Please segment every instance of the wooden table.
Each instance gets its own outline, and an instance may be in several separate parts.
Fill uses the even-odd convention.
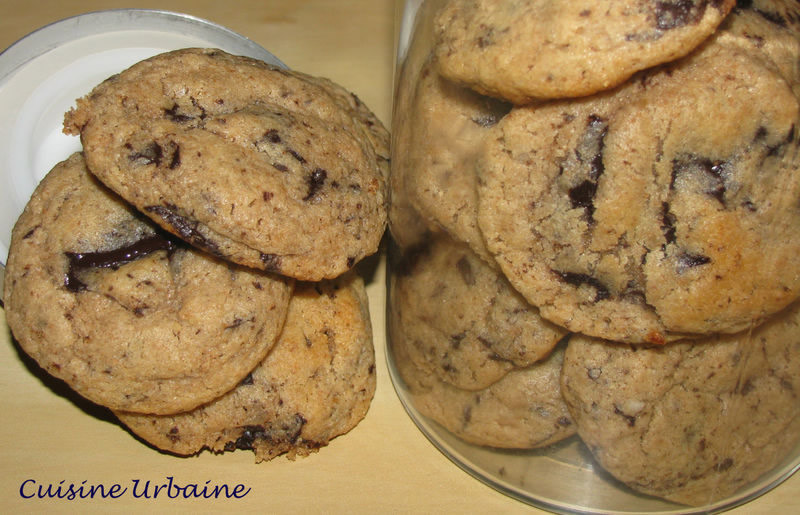
[[[185,459],[162,454],[136,440],[114,420],[67,396],[20,355],[10,337],[4,316],[0,315],[0,443],[0,505],[6,512],[33,511],[46,512],[79,511],[127,512],[146,509],[162,512],[272,512],[287,513],[332,512],[494,513],[539,512],[499,493],[460,470],[430,444],[406,414],[393,389],[385,364],[384,309],[384,265],[381,259],[374,281],[369,285],[378,367],[378,388],[369,413],[358,427],[312,456],[292,462],[282,457],[256,466],[251,452],[239,452],[215,455],[207,453]],[[184,12],[221,24],[261,44],[291,67],[314,75],[327,76],[356,93],[388,126],[390,122],[396,7],[394,0],[160,0],[136,2],[136,7]],[[183,483],[243,485],[250,490],[243,498],[203,499],[135,498],[128,494],[115,499],[22,499],[19,488],[30,478],[40,484],[124,484],[150,481],[153,486],[167,482],[169,477]],[[37,28],[68,16],[102,9],[130,7],[132,3],[119,0],[0,0],[0,50]],[[796,475],[772,491],[731,513],[800,513],[800,476]]]

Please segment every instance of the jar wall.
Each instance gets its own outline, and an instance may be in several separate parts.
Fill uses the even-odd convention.
[[[793,394],[800,386],[800,306],[790,296],[764,301],[743,329],[732,322],[708,327],[670,319],[646,283],[673,276],[650,274],[657,257],[672,264],[676,282],[706,265],[683,265],[670,246],[687,231],[661,203],[703,202],[694,212],[700,226],[722,215],[705,207],[735,198],[729,177],[749,177],[747,158],[734,161],[728,141],[709,136],[703,148],[718,146],[729,159],[704,160],[687,151],[672,159],[666,182],[654,171],[661,156],[648,159],[647,149],[660,142],[662,156],[671,152],[671,139],[642,121],[651,112],[653,121],[687,125],[719,106],[683,108],[671,119],[662,113],[678,97],[709,99],[691,89],[704,81],[698,70],[729,50],[701,50],[679,60],[680,65],[647,68],[617,86],[588,95],[521,102],[447,76],[437,53],[447,0],[407,2],[399,37],[392,130],[392,161],[387,316],[387,356],[395,387],[409,414],[430,440],[459,466],[496,489],[531,504],[560,511],[682,513],[731,507],[764,492],[792,473],[800,460],[800,406]],[[781,165],[763,151],[761,166],[784,167],[775,174],[795,178],[800,158],[784,144]],[[753,21],[744,10],[720,25],[720,31],[736,37],[739,25]],[[648,181],[661,184],[639,188],[649,200],[640,202],[627,189],[607,190]],[[635,220],[658,203],[661,210],[648,229]],[[557,285],[528,279],[545,265]],[[769,123],[792,128],[797,114],[777,115]],[[777,210],[768,216],[779,224],[792,224],[794,219]],[[544,265],[524,252],[558,254]],[[721,183],[731,187],[710,200],[709,190]],[[755,69],[771,56],[748,56]],[[795,32],[774,34],[774,38],[799,40]],[[796,134],[775,129],[794,144]],[[650,90],[672,94],[657,99]],[[735,141],[745,137],[728,130]]]

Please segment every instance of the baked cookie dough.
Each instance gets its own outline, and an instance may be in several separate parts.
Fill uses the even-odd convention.
[[[521,104],[540,99],[576,97],[595,93],[618,85],[638,71],[685,56],[712,34],[737,2],[733,0],[671,0],[665,1],[635,0],[450,0],[439,13],[436,20],[437,41],[436,50],[442,75],[470,86],[479,92]]]
[[[93,402],[115,409],[156,413],[172,413],[187,410],[218,397],[238,384],[268,353],[284,324],[293,281],[224,262],[165,237],[149,222],[101,184],[86,170],[82,155],[78,153],[58,165],[41,181],[13,230],[4,283],[4,298],[7,322],[22,349],[50,373]]]
[[[141,62],[99,85],[65,116],[65,132],[80,135],[89,169],[113,190],[167,230],[212,254],[249,266],[307,281],[336,277],[376,250],[386,225],[386,186],[388,134],[364,105],[332,82],[277,68],[249,58],[229,55],[219,50],[185,49],[162,54]]]
[[[374,354],[366,291],[362,280],[353,272],[334,280],[317,283],[298,283],[290,303],[285,327],[273,349],[262,363],[234,389],[217,400],[190,412],[169,416],[155,416],[116,412],[118,418],[135,433],[158,448],[180,455],[194,454],[205,448],[219,452],[238,449],[253,450],[258,461],[268,460],[286,452],[290,458],[307,455],[328,444],[331,439],[352,429],[366,414],[376,387]]]
[[[391,339],[390,350],[399,375],[413,406],[423,415],[435,421],[463,440],[474,444],[509,449],[529,449],[543,447],[557,442],[575,434],[576,428],[560,392],[560,375],[564,352],[563,346],[557,347],[548,357],[528,367],[513,370],[488,387],[475,391],[460,389],[417,366],[410,354],[409,340],[401,338]]]
[[[604,469],[637,491],[691,505],[704,505],[726,498],[781,462],[800,440],[800,405],[797,401],[800,377],[800,305],[795,304],[757,329],[747,332],[650,348],[611,343],[577,336],[570,340],[564,359],[562,393],[577,426],[578,433]]]
[[[479,166],[479,224],[488,246],[512,284],[548,319],[573,331],[617,341],[663,343],[688,334],[732,333],[749,328],[784,308],[800,295],[800,213],[800,183],[798,145],[800,110],[796,61],[800,55],[797,31],[789,24],[774,23],[756,6],[736,9],[719,32],[690,57],[640,75],[615,90],[585,98],[514,109],[496,127]]]
[[[475,167],[477,155],[490,127],[494,126],[510,109],[510,105],[476,93],[441,77],[436,70],[435,60],[431,58],[425,62],[420,72],[413,97],[406,108],[408,119],[399,125],[396,144],[402,149],[393,159],[393,172],[403,184],[401,188],[411,205],[427,223],[432,232],[446,232],[456,239],[468,243],[471,248],[490,263],[495,263],[485,247],[483,236],[478,227],[477,173]]]
[[[542,319],[536,308],[527,303],[495,269],[489,266],[465,245],[443,237],[432,241],[428,247],[409,257],[408,267],[397,273],[391,286],[391,305],[397,319],[398,338],[407,340],[407,352],[418,367],[427,371],[445,382],[457,387],[470,390],[482,389],[497,381],[514,368],[528,366],[548,356],[566,331]]]

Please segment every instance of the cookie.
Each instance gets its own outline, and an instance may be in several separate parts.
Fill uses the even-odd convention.
[[[58,165],[42,180],[13,229],[5,277],[4,300],[8,324],[22,349],[49,372],[95,403],[115,409],[157,413],[172,413],[194,408],[229,391],[263,360],[284,325],[292,284],[290,280],[227,263],[190,248],[178,239],[168,238],[149,221],[100,184],[86,169],[83,157],[78,153]]]
[[[429,247],[409,257],[408,269],[397,274],[392,285],[391,304],[403,333],[395,337],[407,340],[409,354],[418,366],[446,382],[460,388],[474,390],[485,388],[515,368],[528,366],[548,356],[565,333],[563,329],[547,322],[540,317],[537,309],[526,302],[495,269],[489,266],[465,245],[445,238],[432,241]]]
[[[99,85],[65,116],[65,132],[80,135],[89,168],[108,186],[170,232],[215,255],[248,266],[305,280],[317,280],[338,276],[377,249],[386,224],[387,133],[363,105],[329,81],[273,67],[253,59],[230,55],[218,50],[184,49],[155,56],[139,63]]]
[[[725,499],[781,462],[800,440],[800,406],[796,397],[800,382],[800,305],[795,304],[754,331],[648,348],[613,343],[582,337],[574,337],[567,348],[562,375],[562,393],[577,425],[578,433],[603,468],[637,491],[691,505],[706,505]]]
[[[558,442],[575,434],[576,428],[560,393],[560,375],[564,352],[563,346],[557,347],[548,357],[528,367],[513,370],[491,385],[481,390],[473,391],[457,388],[416,365],[410,354],[409,340],[400,338],[391,340],[390,350],[402,384],[407,391],[409,400],[421,414],[435,421],[463,440],[478,445],[510,449],[529,449],[542,447]]]
[[[525,0],[450,0],[438,14],[436,22],[437,52],[441,73],[446,77],[469,86],[480,92],[523,105],[536,100],[585,96],[619,85],[637,72],[685,56],[711,35],[735,5],[735,0],[677,0],[655,2],[647,0],[557,1]]]
[[[416,94],[416,84],[423,65],[429,59],[431,42],[433,37],[432,21],[436,6],[435,2],[422,2],[417,11],[414,35],[405,47],[398,49],[397,74],[392,117],[392,137],[391,154],[392,172],[390,176],[390,196],[388,230],[393,242],[404,248],[408,248],[423,244],[431,230],[430,223],[424,219],[410,203],[405,187],[405,178],[414,171],[408,166],[413,134],[412,119]]]
[[[454,238],[465,242],[489,262],[493,263],[477,224],[477,173],[475,167],[477,153],[488,132],[510,109],[509,105],[481,95],[444,79],[437,73],[434,59],[428,59],[419,73],[414,96],[410,103],[407,122],[400,124],[396,142],[403,150],[397,154],[393,162],[393,173],[397,174],[410,204],[428,223],[431,231],[445,231]]]
[[[193,411],[170,416],[155,416],[116,412],[119,419],[135,433],[158,448],[180,455],[194,454],[206,448],[218,452],[249,449],[254,451],[257,461],[268,460],[286,452],[290,458],[307,455],[325,445],[333,438],[349,431],[365,416],[376,388],[375,365],[368,306],[363,281],[353,272],[334,280],[317,283],[298,283],[290,303],[285,327],[273,349],[262,363],[234,389],[220,398]]]
[[[697,52],[682,60],[640,75],[615,90],[585,98],[514,109],[496,127],[479,165],[479,224],[490,250],[511,282],[548,319],[573,331],[617,341],[663,343],[688,335],[737,332],[757,324],[790,304],[800,293],[800,231],[800,185],[797,124],[800,117],[797,90],[800,83],[794,63],[800,54],[797,33],[790,25],[769,22],[755,7],[736,9],[719,32]]]

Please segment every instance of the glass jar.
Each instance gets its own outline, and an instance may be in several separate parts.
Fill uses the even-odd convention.
[[[725,59],[740,60],[773,84],[781,82],[760,69],[766,59],[781,60],[763,49],[773,36],[786,52],[799,52],[798,34],[789,23],[776,32],[754,20],[762,6],[736,8],[720,25],[721,36],[698,51],[635,70],[595,93],[523,100],[498,93],[479,76],[471,83],[456,75],[465,69],[486,71],[486,62],[442,65],[441,40],[481,48],[503,40],[499,33],[517,30],[460,18],[462,6],[441,15],[448,0],[406,1],[399,33],[393,123],[387,333],[389,369],[400,400],[423,433],[458,466],[501,492],[545,509],[563,512],[697,513],[731,508],[761,494],[791,475],[800,466],[800,390],[799,283],[749,303],[737,288],[757,291],[750,273],[765,281],[793,266],[792,249],[746,250],[744,239],[723,232],[753,225],[795,225],[773,192],[798,189],[788,178],[798,169],[797,100],[791,87],[776,93],[748,85],[752,101],[718,91],[743,78],[733,71],[718,83],[702,74]],[[774,171],[766,190],[744,185],[754,164],[729,142],[743,140],[762,168]],[[723,313],[693,317],[695,305],[710,297]],[[732,252],[748,266],[708,273]],[[761,48],[742,50],[743,27],[758,32]],[[760,108],[759,94],[785,102],[782,109]],[[495,55],[492,66],[522,66],[514,58]],[[468,35],[440,34],[448,22]],[[706,130],[708,118],[731,130]],[[753,309],[744,323],[732,320],[745,309]],[[716,241],[728,254],[703,250]],[[703,248],[680,248],[698,240]]]

